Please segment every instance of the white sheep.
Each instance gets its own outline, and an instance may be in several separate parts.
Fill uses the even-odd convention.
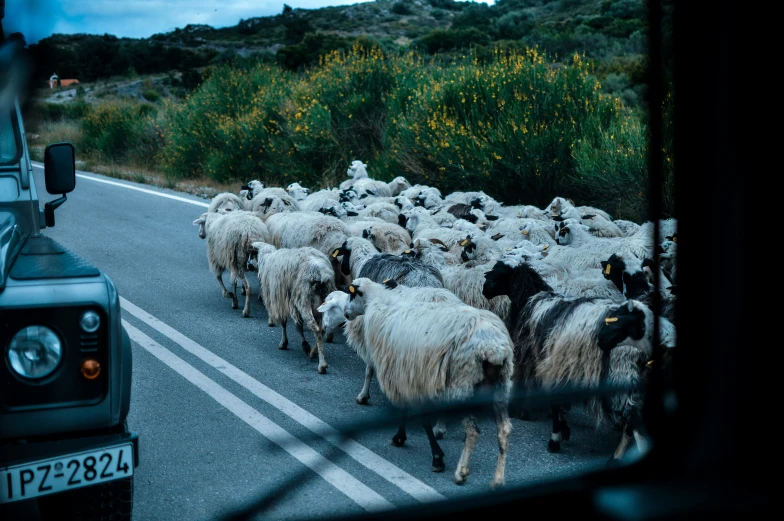
[[[590,234],[588,227],[571,220],[566,220],[561,223],[557,223],[558,229],[556,236],[556,242],[560,245],[566,245],[583,251],[604,253],[609,256],[614,253],[632,255],[641,259],[652,258],[654,249],[653,234],[653,223],[645,223],[632,235],[627,237],[607,238],[601,238]]]
[[[411,247],[411,236],[405,229],[396,224],[385,222],[372,224],[363,231],[362,237],[370,241],[379,251],[392,254],[399,254]]]
[[[258,241],[268,242],[271,237],[264,223],[253,213],[241,211],[234,211],[225,214],[206,212],[192,222],[199,227],[199,237],[203,239],[207,238],[207,257],[210,270],[216,277],[223,292],[223,296],[232,298],[232,309],[238,309],[238,300],[236,294],[236,285],[238,280],[242,280],[242,286],[246,294],[246,298],[242,316],[246,318],[250,316],[250,308],[251,288],[246,275],[247,264],[252,243]],[[225,288],[221,274],[226,270],[230,272],[234,291],[230,292]]]
[[[323,330],[316,317],[319,316],[317,310],[331,292],[335,291],[334,273],[329,260],[323,253],[311,247],[284,249],[277,250],[274,246],[261,242],[255,242],[251,245],[255,251],[258,277],[262,294],[268,313],[270,326],[281,324],[283,335],[278,349],[287,349],[288,343],[286,327],[288,318],[292,318],[302,339],[302,349],[313,359],[318,352],[319,363],[317,372],[324,375],[328,366],[324,352]],[[304,335],[303,325],[307,325],[316,337],[316,346],[312,350]]]
[[[244,201],[238,196],[229,192],[225,192],[217,195],[211,199],[208,208],[208,212],[219,213],[225,213],[233,211],[244,210]]]
[[[297,201],[304,201],[308,196],[311,192],[311,190],[307,188],[301,186],[299,183],[295,182],[286,187],[286,192],[293,198]]]
[[[499,450],[498,462],[491,487],[504,485],[505,463],[511,429],[507,408],[512,383],[513,345],[503,321],[492,313],[465,305],[413,302],[396,296],[382,285],[361,277],[349,286],[350,298],[345,315],[350,321],[364,314],[364,343],[369,349],[381,389],[394,405],[404,408],[441,400],[465,400],[475,395],[478,386],[492,389]],[[466,437],[463,451],[454,476],[454,482],[464,484],[469,472],[469,461],[478,439],[479,432],[475,417],[469,416],[464,419]],[[437,442],[429,420],[423,422],[431,445],[433,471],[444,471],[443,452]],[[401,446],[406,440],[404,421],[392,442]]]

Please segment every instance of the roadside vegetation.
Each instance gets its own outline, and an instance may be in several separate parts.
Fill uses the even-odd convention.
[[[82,82],[76,88],[42,89],[28,106],[32,148],[40,158],[45,143],[69,140],[94,171],[209,195],[215,190],[233,189],[255,177],[280,186],[296,181],[315,187],[338,185],[353,158],[365,161],[371,176],[386,180],[402,174],[413,183],[426,183],[446,191],[480,189],[508,204],[526,203],[541,206],[558,194],[609,210],[614,217],[639,221],[645,217],[648,190],[647,115],[645,108],[644,9],[642,0],[607,0],[599,4],[577,0],[498,1],[494,6],[444,0],[424,2],[380,2],[314,11],[286,10],[276,17],[243,22],[230,30],[199,27],[141,41],[164,48],[175,36],[188,43],[188,34],[212,35],[206,40],[261,45],[260,37],[287,42],[275,52],[203,54],[184,60],[177,70],[160,61],[134,62],[148,51],[129,52],[120,40],[113,53],[129,73]],[[437,22],[417,36],[390,45],[390,36],[325,33],[319,17],[353,13],[375,30],[383,26],[378,10],[384,8],[384,16],[417,22],[424,16]],[[672,215],[672,153],[669,139],[665,139],[665,212]],[[665,137],[670,135],[672,98],[665,100]],[[260,29],[275,21],[272,33]],[[195,44],[193,53],[206,48]]]

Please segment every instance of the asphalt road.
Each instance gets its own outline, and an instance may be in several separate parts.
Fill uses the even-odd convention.
[[[135,473],[134,518],[141,521],[208,520],[253,501],[303,470],[306,464],[316,468],[287,485],[288,495],[265,515],[270,519],[329,517],[489,491],[497,456],[495,429],[491,416],[480,420],[481,431],[467,484],[457,487],[451,479],[462,448],[463,434],[460,422],[450,422],[442,443],[447,469],[445,473],[431,473],[429,445],[422,428],[411,424],[404,449],[389,444],[395,428],[363,432],[353,438],[356,443],[344,453],[322,438],[313,439],[311,428],[342,425],[385,411],[396,415],[374,380],[369,407],[357,405],[354,400],[361,387],[365,366],[337,334],[334,344],[326,344],[328,374],[316,374],[317,361],[307,359],[299,348],[296,331],[289,321],[290,350],[279,351],[280,328],[268,328],[265,310],[255,297],[259,289],[255,279],[251,318],[243,319],[224,297],[207,267],[206,242],[199,239],[192,221],[205,211],[206,202],[189,195],[80,172],[75,190],[56,212],[56,226],[43,232],[102,269],[115,283],[123,300],[123,317],[133,341],[133,384],[129,427],[139,435],[141,462]],[[527,423],[514,418],[506,474],[507,489],[603,468],[620,438],[608,425],[597,429],[594,421],[577,405],[568,416],[572,434],[558,455],[546,452],[551,426],[546,416]],[[45,193],[42,167],[34,168],[42,202],[56,197]]]

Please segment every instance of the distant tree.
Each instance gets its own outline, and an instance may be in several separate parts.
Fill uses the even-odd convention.
[[[284,4],[282,13],[285,14],[292,12],[293,10],[289,5],[285,4]]]

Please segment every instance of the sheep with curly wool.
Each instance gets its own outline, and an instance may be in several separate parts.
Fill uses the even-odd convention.
[[[556,241],[557,245],[566,245],[581,251],[603,253],[607,255],[614,253],[625,255],[635,256],[640,259],[653,258],[654,249],[653,232],[653,223],[646,223],[641,226],[636,233],[628,237],[602,238],[591,235],[588,227],[571,220],[567,220],[561,223],[557,223]]]
[[[225,192],[217,195],[211,199],[207,211],[213,213],[225,213],[233,211],[240,211],[245,209],[243,200],[238,196],[229,192]]]
[[[507,407],[512,384],[513,346],[507,330],[501,319],[487,311],[460,304],[411,302],[395,295],[382,285],[361,277],[349,286],[350,296],[345,315],[350,321],[364,314],[364,343],[369,349],[382,391],[397,407],[407,408],[442,400],[463,400],[471,398],[480,390],[489,389],[493,391],[493,407],[497,428],[499,456],[491,487],[498,487],[504,484],[505,463],[511,429]],[[479,432],[475,417],[469,416],[464,419],[466,437],[463,451],[454,476],[454,482],[463,484],[469,473],[469,461],[478,439]],[[444,454],[435,438],[430,421],[426,419],[424,426],[431,446],[433,471],[444,471]],[[392,442],[397,445],[403,445],[405,438],[405,418]]]
[[[361,219],[370,218],[378,218],[393,224],[398,224],[398,217],[400,213],[399,209],[394,204],[380,202],[376,203],[370,204],[358,212]]]
[[[382,223],[372,224],[363,231],[362,237],[370,241],[376,249],[384,253],[399,254],[410,248],[411,242],[411,236],[405,229],[396,224],[384,222]]]
[[[335,259],[342,255],[340,269],[344,276],[349,276],[353,279],[363,277],[378,281],[390,279],[397,283],[411,287],[432,287],[443,288],[443,279],[439,271],[436,267],[425,264],[414,257],[406,255],[393,255],[379,252],[369,240],[358,237],[350,237],[339,247],[334,249],[331,255]]]
[[[335,290],[333,269],[326,255],[312,247],[277,249],[272,245],[261,242],[256,242],[251,245],[255,251],[258,278],[262,294],[268,313],[268,322],[270,326],[281,324],[282,330],[282,338],[278,348],[287,350],[288,342],[286,327],[288,318],[292,318],[302,339],[302,349],[312,358],[318,355],[319,363],[317,372],[324,375],[328,366],[324,351],[323,330],[318,321],[320,314],[317,310],[323,303],[328,295]],[[316,337],[316,345],[312,350],[305,338],[303,326],[307,326]]]
[[[253,180],[242,186],[239,195],[243,200],[250,200],[260,192],[265,187],[264,183],[258,180]]]
[[[242,316],[246,318],[250,316],[250,308],[251,288],[246,275],[247,264],[252,243],[258,241],[269,242],[270,235],[265,223],[252,213],[243,211],[233,211],[225,214],[210,212],[204,213],[192,223],[199,226],[199,237],[207,240],[207,257],[210,270],[217,279],[223,293],[223,297],[232,298],[232,309],[238,309],[238,300],[236,294],[237,281],[242,281],[242,286],[246,294],[246,298]],[[234,291],[229,292],[225,287],[222,277],[224,271],[230,271]]]
[[[409,199],[417,206],[422,206],[427,209],[433,208],[443,204],[443,199],[440,192],[437,188],[424,185],[417,184],[401,192],[400,195]]]
[[[634,346],[649,355],[653,353],[653,338],[654,316],[648,307],[636,300],[628,300],[622,303],[600,298],[569,298],[557,293],[526,263],[514,263],[500,261],[487,273],[483,293],[488,298],[507,294],[511,300],[510,331],[515,344],[515,382],[524,387],[552,390],[571,385],[597,387],[606,381],[611,349],[620,345]],[[560,450],[560,440],[570,438],[560,403],[552,406],[553,430],[548,448],[552,453]],[[674,327],[667,320],[661,320],[660,341],[664,347],[672,348],[675,342]],[[593,401],[593,411],[601,411],[601,403]]]
[[[279,248],[291,248],[312,247],[327,255],[343,244],[349,236],[350,232],[346,223],[334,217],[314,212],[301,211],[292,213],[282,213],[271,216],[266,221],[270,234],[270,243]],[[330,257],[330,261],[333,267],[336,287],[348,283],[341,273],[339,264],[335,258]]]
[[[318,309],[322,314],[324,322],[333,329],[339,325],[343,324],[347,343],[366,364],[365,378],[362,389],[356,398],[356,402],[361,405],[368,404],[370,396],[369,390],[374,371],[370,350],[364,343],[364,318],[360,316],[350,321],[346,321],[345,312],[349,294],[341,291],[329,295],[326,302]],[[395,294],[408,301],[415,302],[439,302],[457,304],[461,304],[460,299],[448,290],[441,288],[420,288],[397,285],[392,279],[382,283]],[[446,430],[441,419],[439,419],[434,429],[437,438],[442,437]]]
[[[639,229],[640,225],[631,221],[625,220],[614,220],[613,222],[621,231],[623,236],[629,236],[634,234]]]

